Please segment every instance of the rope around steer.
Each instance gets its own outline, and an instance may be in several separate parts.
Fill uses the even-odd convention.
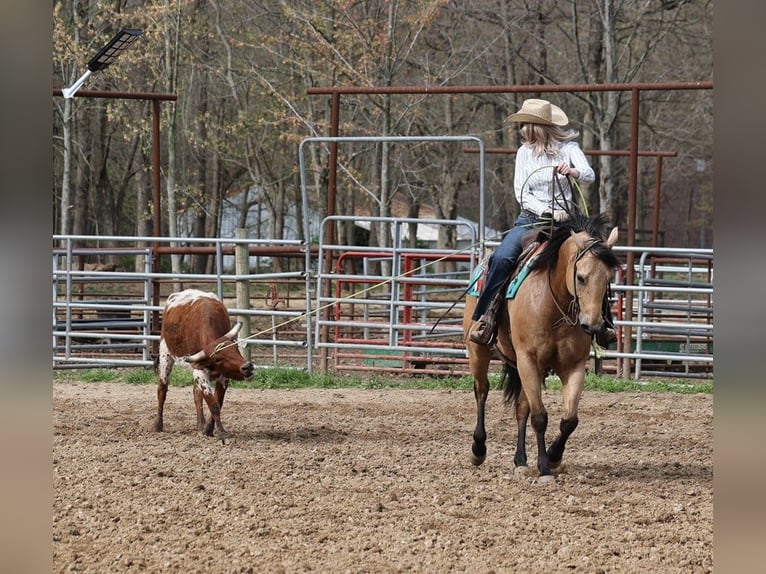
[[[412,274],[428,266],[446,259],[460,253],[473,249],[480,244],[474,243],[465,248],[448,253],[441,257],[406,272],[374,284],[364,289],[352,293],[335,301],[319,307],[309,313],[304,313],[288,319],[271,327],[252,334],[242,339],[226,343],[219,343],[215,348],[211,356],[231,346],[236,345],[240,342],[273,332],[281,327],[315,314],[323,310],[366,293],[376,288]]]
[[[396,279],[400,279],[420,270],[430,265],[441,261],[458,254],[472,250],[480,244],[474,243],[465,248],[453,251],[439,258],[415,268],[409,271],[382,281],[362,290],[352,293],[345,297],[322,306],[309,313],[304,313],[274,325],[270,328],[259,331],[239,340],[226,343],[220,343],[213,352],[214,354],[230,346],[237,345],[239,341],[244,341],[273,332],[279,328],[305,318],[337,304],[354,298],[370,291],[374,289],[392,282]],[[587,204],[584,200],[584,195],[581,188],[576,180],[570,178],[581,199],[584,209],[585,215],[588,215]],[[553,168],[555,171],[556,165],[538,167],[533,173],[545,169]],[[511,230],[508,230],[500,234],[501,238]]]

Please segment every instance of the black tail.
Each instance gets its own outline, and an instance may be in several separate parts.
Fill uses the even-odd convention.
[[[517,369],[513,366],[507,363],[506,362],[501,383],[504,393],[504,398],[506,402],[512,405],[519,397],[522,389],[520,376]]]

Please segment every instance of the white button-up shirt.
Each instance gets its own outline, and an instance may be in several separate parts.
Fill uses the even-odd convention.
[[[572,193],[567,176],[556,174],[561,186],[551,184],[554,170],[561,162],[565,162],[579,171],[578,182],[589,183],[595,181],[595,173],[578,144],[573,141],[561,143],[557,157],[545,155],[535,156],[532,146],[525,144],[518,149],[516,156],[514,183],[515,196],[521,207],[538,215],[548,212],[564,209],[571,204]]]

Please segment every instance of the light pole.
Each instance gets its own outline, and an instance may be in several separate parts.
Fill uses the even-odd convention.
[[[68,99],[72,98],[92,72],[100,71],[107,67],[130,45],[142,34],[142,30],[130,28],[123,28],[103,47],[99,51],[88,63],[86,72],[70,87],[62,90],[63,97]]]

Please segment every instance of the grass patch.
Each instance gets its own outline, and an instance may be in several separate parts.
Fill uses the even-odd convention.
[[[587,373],[585,380],[585,389],[590,391],[613,392],[673,392],[687,394],[713,394],[713,382],[705,381],[674,379],[655,379],[644,381],[638,381],[591,373]],[[549,377],[546,382],[547,388],[561,388],[561,381],[556,377]]]
[[[120,373],[117,371],[109,369],[89,369],[81,372],[81,380],[85,382],[119,382],[120,377]]]
[[[248,381],[231,381],[230,386],[234,388],[269,389],[334,388],[449,390],[472,391],[474,382],[470,376],[456,377],[408,377],[401,375],[379,374],[310,374],[303,369],[280,367],[257,369],[252,379]],[[585,380],[585,391],[618,392],[670,392],[686,394],[713,394],[713,382],[681,379],[655,379],[644,381],[635,381],[588,373]],[[53,381],[106,382],[117,382],[129,384],[157,384],[157,376],[153,370],[140,368],[104,369],[95,369],[54,371]],[[191,372],[187,369],[175,368],[171,374],[170,386],[189,386],[193,384]],[[556,376],[546,378],[546,388],[556,390],[561,388],[561,382]],[[502,378],[498,373],[490,375],[491,388],[498,389]]]

